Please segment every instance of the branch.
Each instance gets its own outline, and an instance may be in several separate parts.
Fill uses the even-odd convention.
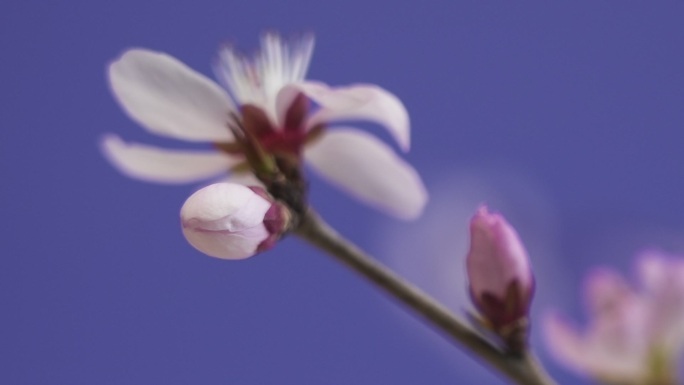
[[[438,302],[379,263],[341,236],[310,208],[300,219],[300,223],[293,232],[308,242],[331,255],[377,286],[377,287],[409,308],[425,322],[447,336],[498,371],[514,383],[522,385],[556,385],[555,381],[539,366],[533,355],[529,352],[519,355],[508,354],[490,343],[459,318]]]

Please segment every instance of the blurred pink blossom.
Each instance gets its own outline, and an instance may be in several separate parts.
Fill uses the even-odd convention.
[[[597,269],[591,273],[585,283],[585,294],[590,320],[585,332],[580,332],[561,316],[554,312],[547,314],[543,323],[547,344],[553,355],[562,363],[574,371],[611,384],[675,384],[675,362],[684,345],[684,260],[653,251],[649,251],[640,256],[637,263],[637,274],[641,285],[635,288],[616,272],[603,268]]]

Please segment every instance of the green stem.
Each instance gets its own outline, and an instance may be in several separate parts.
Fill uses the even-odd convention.
[[[511,355],[494,346],[474,330],[464,321],[452,313],[447,308],[376,261],[340,235],[317,215],[313,210],[309,209],[300,219],[299,226],[294,231],[298,236],[331,255],[364,277],[386,293],[412,310],[428,324],[444,334],[498,371],[515,384],[526,385],[555,385],[556,383],[543,369],[530,352],[520,355]]]

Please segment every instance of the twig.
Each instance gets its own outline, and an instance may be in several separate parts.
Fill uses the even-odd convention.
[[[516,355],[508,354],[490,343],[459,318],[438,302],[379,263],[341,236],[315,213],[313,209],[309,209],[300,219],[299,226],[294,230],[295,234],[341,261],[389,295],[405,305],[412,310],[428,324],[443,333],[497,370],[514,383],[522,385],[555,385],[556,383],[543,369],[531,353]]]

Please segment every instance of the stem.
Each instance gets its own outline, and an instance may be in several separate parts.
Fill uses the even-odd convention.
[[[514,383],[522,385],[556,385],[555,381],[545,372],[530,352],[519,355],[508,354],[493,345],[445,307],[414,286],[403,279],[381,264],[377,262],[339,234],[325,222],[310,208],[300,219],[299,226],[293,231],[299,236],[313,245],[333,256],[374,284],[380,289],[412,310],[428,324],[443,333],[497,370]]]

